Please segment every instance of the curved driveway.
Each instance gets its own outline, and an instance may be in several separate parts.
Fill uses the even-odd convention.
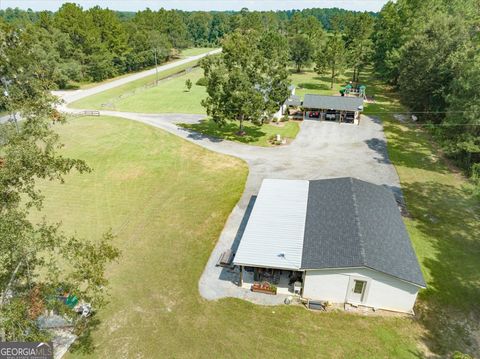
[[[401,195],[398,174],[388,158],[382,124],[373,118],[362,116],[361,125],[343,124],[306,120],[301,123],[301,129],[296,139],[290,145],[281,147],[258,147],[209,137],[183,128],[175,124],[185,122],[193,123],[203,119],[204,115],[127,113],[101,110],[101,114],[120,117],[145,123],[162,129],[210,150],[240,158],[248,163],[249,173],[244,192],[241,198],[230,215],[206,266],[199,283],[199,289],[202,296],[207,299],[212,300],[224,297],[235,297],[262,304],[279,304],[284,298],[280,296],[267,296],[239,288],[236,284],[239,274],[215,265],[222,252],[230,248],[236,249],[255,197],[264,178],[299,179],[317,179],[348,176],[387,186],[393,190],[400,201]]]
[[[225,297],[236,297],[263,304],[278,304],[283,298],[279,296],[267,296],[239,288],[236,284],[238,273],[215,266],[222,252],[230,248],[236,249],[263,178],[298,179],[318,179],[348,176],[387,186],[392,189],[398,200],[402,199],[398,175],[394,167],[389,161],[386,149],[386,143],[381,123],[374,118],[363,116],[359,125],[331,123],[314,120],[306,120],[301,123],[301,129],[296,139],[290,145],[281,147],[259,147],[213,138],[179,127],[177,123],[194,123],[204,118],[204,115],[177,114],[147,114],[110,111],[99,111],[103,115],[115,116],[137,121],[159,128],[213,151],[237,157],[246,161],[249,167],[249,173],[243,195],[230,215],[200,279],[199,288],[201,294],[205,299],[213,300]],[[104,86],[111,88],[122,84],[125,78],[84,91],[81,97],[88,91],[89,95],[104,91]],[[75,94],[62,96],[67,104],[80,98]],[[62,111],[79,112],[63,107]]]

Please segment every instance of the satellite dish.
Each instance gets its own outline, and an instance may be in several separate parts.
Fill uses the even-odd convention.
[[[284,252],[280,252],[278,255],[278,257],[283,258],[285,258],[285,253]]]

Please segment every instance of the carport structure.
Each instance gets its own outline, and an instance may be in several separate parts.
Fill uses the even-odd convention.
[[[360,113],[363,109],[363,99],[357,97],[335,96],[329,96],[310,94],[306,94],[304,98],[303,105],[304,110],[303,115],[303,119],[316,119],[349,123],[360,124]]]

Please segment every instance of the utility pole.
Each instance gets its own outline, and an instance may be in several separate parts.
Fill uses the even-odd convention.
[[[157,49],[155,46],[154,51],[155,63],[156,81],[156,85],[158,85],[158,80],[159,82],[158,76],[158,72],[157,55]]]

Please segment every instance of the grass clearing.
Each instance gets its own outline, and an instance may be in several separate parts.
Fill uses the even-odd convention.
[[[474,355],[480,351],[480,310],[478,306],[480,295],[480,205],[478,199],[471,195],[471,186],[461,173],[452,170],[452,166],[441,156],[427,131],[422,130],[421,126],[405,123],[396,120],[391,112],[406,112],[390,89],[371,77],[367,83],[367,94],[375,96],[376,104],[368,104],[365,113],[381,118],[387,139],[389,156],[398,172],[408,209],[413,218],[405,221],[429,288],[420,292],[417,311],[427,332],[423,340],[430,351],[443,357],[455,350],[467,352]]]
[[[196,60],[159,73],[159,77],[162,81],[156,87],[151,87],[156,78],[156,74],[136,80],[115,88],[84,98],[69,104],[69,107],[81,109],[95,109],[100,110],[104,109],[115,110],[121,110],[123,101],[131,98],[137,95],[141,97],[145,95],[150,91],[162,88],[165,93],[169,87],[163,86],[170,81],[177,80],[183,77],[183,86],[187,77],[180,76],[179,78],[167,79],[167,78],[183,71],[189,70],[198,64],[198,60]],[[153,104],[149,104],[145,110],[137,106],[133,112],[146,112],[150,107],[154,106],[157,100],[155,97]],[[201,107],[200,102],[197,106]],[[192,72],[198,71],[193,69]]]
[[[269,141],[272,137],[278,134],[289,141],[295,139],[300,129],[298,122],[292,121],[266,124],[258,126],[249,122],[244,122],[244,127],[245,135],[241,136],[237,134],[239,130],[239,123],[235,121],[229,121],[225,124],[220,126],[211,119],[207,119],[195,124],[179,124],[184,128],[210,136],[227,140],[239,142],[251,145],[262,146],[264,147],[273,145]]]
[[[119,100],[114,102],[116,111],[150,113],[173,113],[178,112],[183,113],[204,114],[205,110],[201,104],[201,100],[206,96],[205,87],[196,85],[197,80],[203,76],[203,72],[200,68],[196,68],[189,72],[173,78],[162,80],[157,86],[143,89],[139,89],[134,93]],[[193,84],[190,91],[186,90],[185,82],[189,78]]]
[[[211,47],[195,47],[191,48],[184,49],[180,52],[180,56],[183,58],[199,55],[216,49],[217,48]]]
[[[51,221],[62,221],[65,232],[96,239],[110,227],[117,236],[115,242],[122,250],[122,258],[109,268],[111,291],[110,305],[101,312],[91,337],[82,338],[69,357],[156,357],[197,358],[228,357],[235,358],[271,356],[280,357],[351,358],[418,358],[416,341],[422,332],[418,324],[410,319],[370,317],[340,313],[315,313],[296,306],[263,307],[235,299],[228,299],[211,302],[202,299],[198,292],[198,280],[228,216],[243,190],[247,172],[246,164],[236,159],[210,152],[158,129],[139,123],[115,118],[74,118],[69,124],[56,127],[66,145],[64,151],[66,155],[84,159],[94,168],[94,172],[82,175],[74,174],[67,176],[65,184],[41,183],[46,199],[43,212]]]
[[[291,70],[291,81],[296,87],[295,94],[303,98],[305,94],[337,95],[339,95],[340,87],[346,84],[351,78],[351,73],[347,71],[347,72],[338,77],[334,83],[333,89],[330,88],[331,84],[331,80],[327,74],[319,75],[311,68],[306,68],[301,72],[299,73],[294,70]],[[368,83],[366,83],[367,87],[367,93],[369,92]],[[361,80],[367,77],[361,76]]]

